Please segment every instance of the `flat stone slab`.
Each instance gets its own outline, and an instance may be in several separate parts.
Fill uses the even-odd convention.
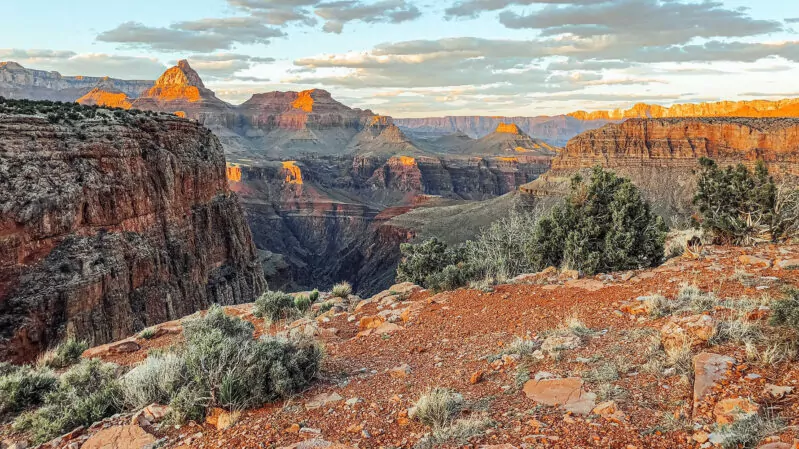
[[[568,378],[530,380],[525,383],[523,390],[526,396],[535,401],[546,405],[563,407],[566,410],[575,414],[586,415],[590,413],[595,406],[596,394],[583,390],[583,380],[578,377],[570,377]]]

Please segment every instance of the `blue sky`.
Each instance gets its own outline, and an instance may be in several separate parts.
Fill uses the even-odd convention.
[[[344,103],[395,116],[482,115],[536,115],[624,107],[640,101],[664,104],[735,99],[772,99],[799,95],[794,87],[799,67],[799,21],[799,3],[774,0],[749,1],[641,0],[448,0],[443,2],[404,0],[143,0],[113,3],[107,0],[49,1],[45,2],[15,1],[3,6],[5,26],[0,29],[0,60],[15,60],[30,68],[57,70],[66,75],[107,75],[123,78],[153,79],[178,59],[187,58],[220,97],[237,104],[256,92],[324,88]]]

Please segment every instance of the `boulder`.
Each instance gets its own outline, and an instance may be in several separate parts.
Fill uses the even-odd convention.
[[[129,353],[138,351],[141,347],[136,341],[135,336],[127,339],[87,349],[83,354],[83,358],[96,358],[111,355]]]
[[[402,364],[389,370],[389,375],[393,378],[406,378],[411,374],[412,370],[408,364]]]
[[[776,267],[782,269],[795,269],[799,268],[799,259],[795,258],[793,259],[777,260],[775,264]]]

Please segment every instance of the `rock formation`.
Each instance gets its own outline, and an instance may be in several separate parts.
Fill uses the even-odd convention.
[[[790,173],[799,175],[799,118],[705,118],[630,119],[618,124],[608,124],[602,128],[586,132],[572,139],[552,162],[552,171],[522,187],[522,191],[539,196],[563,195],[568,189],[569,179],[576,173],[596,165],[607,167],[630,179],[639,186],[654,205],[657,212],[667,219],[691,216],[691,199],[695,191],[695,176],[692,171],[697,168],[699,157],[709,157],[724,165],[743,163],[752,165],[759,159],[764,160],[773,174]]]
[[[657,105],[651,105],[642,103],[636,104],[629,109],[618,109],[610,111],[597,111],[593,112],[577,111],[567,115],[582,120],[605,120],[614,121],[632,118],[664,118],[687,117],[751,117],[755,118],[772,117],[799,117],[799,99],[785,99],[776,101],[763,100],[743,101],[728,101],[688,104],[678,104],[668,107]]]
[[[112,87],[113,89],[133,98],[137,97],[153,85],[152,81],[132,81],[115,79],[106,77],[64,76],[57,72],[28,69],[15,62],[0,62],[0,97],[19,99],[44,100],[70,102],[75,101],[90,92],[100,84]]]
[[[697,158],[710,157],[723,163],[752,162],[761,159],[782,170],[796,170],[799,166],[799,118],[673,118],[669,119],[631,119],[619,124],[611,124],[599,129],[586,132],[571,140],[561,154],[553,160],[553,170],[588,167],[598,164],[610,167],[639,166],[655,166],[696,168]]]
[[[238,199],[228,188],[223,150],[211,132],[194,122],[173,117],[153,118],[85,109],[98,115],[58,124],[36,115],[0,114],[0,255],[0,359],[27,360],[70,334],[93,345],[120,339],[153,324],[177,318],[215,303],[228,304],[252,301],[266,286]]]
[[[216,97],[213,91],[207,89],[197,73],[190,66],[187,60],[180,60],[177,65],[169,69],[157,80],[153,86],[132,103],[132,108],[152,111],[176,113],[183,117],[193,119],[215,131],[219,129],[230,128],[235,125],[236,119],[235,108]]]

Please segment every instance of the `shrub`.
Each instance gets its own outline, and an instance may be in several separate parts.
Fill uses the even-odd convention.
[[[86,426],[122,411],[119,383],[116,378],[117,366],[96,360],[84,360],[71,368],[60,377],[57,389],[46,396],[42,407],[33,412],[21,415],[14,423],[15,430],[28,431],[36,443],[42,443],[79,426]]]
[[[349,283],[345,281],[334,285],[331,291],[332,296],[337,297],[344,299],[347,299],[350,294],[352,294],[352,287]]]
[[[772,306],[772,315],[770,319],[770,324],[778,326],[786,326],[799,329],[799,291],[791,291],[789,298],[777,301]]]
[[[124,376],[121,381],[121,390],[126,404],[137,409],[152,402],[169,403],[173,410],[172,420],[201,419],[208,407],[221,407],[229,409],[240,409],[260,405],[266,402],[293,394],[304,388],[317,376],[323,355],[322,347],[311,341],[293,341],[267,336],[253,341],[253,326],[240,318],[225,315],[220,307],[212,307],[206,315],[186,321],[184,325],[185,345],[179,352],[153,355]]]
[[[151,355],[141,363],[123,376],[120,381],[122,394],[125,404],[134,409],[138,409],[153,403],[168,404],[186,382],[187,376],[185,361],[181,355],[167,352],[163,354]]]
[[[437,291],[443,291],[454,290],[460,287],[467,285],[474,275],[474,271],[470,265],[466,263],[460,263],[456,265],[449,265],[443,268],[440,272],[434,273],[426,277],[422,285],[430,289]]]
[[[8,368],[5,374],[0,375],[0,413],[17,412],[42,403],[46,395],[55,389],[58,381],[54,373],[48,369],[37,369],[27,366],[12,369]]]
[[[430,449],[449,444],[455,444],[459,447],[469,444],[469,439],[483,434],[486,429],[495,424],[489,419],[482,417],[469,417],[471,418],[459,419],[448,426],[435,428],[432,432],[421,439],[414,445],[414,449]]]
[[[464,406],[464,400],[461,394],[454,391],[442,388],[435,388],[420,397],[415,406],[415,417],[424,424],[436,428],[442,428],[448,424],[456,417],[460,414]]]
[[[588,186],[578,177],[573,179],[571,192],[564,202],[554,207],[550,213],[536,223],[535,238],[530,242],[527,253],[533,267],[540,269],[550,266],[564,266],[591,274],[600,272],[635,269],[657,265],[663,258],[666,229],[662,219],[651,212],[649,204],[643,199],[640,192],[628,179],[617,177],[614,173],[595,166]]]
[[[755,448],[761,440],[768,436],[779,433],[785,429],[783,422],[778,419],[755,414],[736,420],[729,424],[717,426],[715,432],[721,436],[722,440],[721,446],[726,449],[749,448]]]
[[[306,312],[309,309],[312,302],[309,296],[302,295],[298,295],[298,296],[294,298],[294,304],[297,309],[302,313]]]
[[[537,219],[540,214],[537,210],[527,211],[520,209],[513,209],[507,217],[496,221],[480,233],[476,240],[467,244],[466,249],[469,264],[483,277],[499,280],[505,280],[519,274],[539,269],[527,252],[537,237],[536,230]]]
[[[73,338],[68,338],[54,349],[47,352],[40,357],[39,362],[41,365],[56,369],[65,368],[74,364],[79,360],[83,352],[88,349],[88,344],[84,341],[79,341]]]
[[[297,313],[293,297],[281,291],[268,291],[256,300],[254,312],[256,316],[264,318],[269,322],[277,321],[281,319],[295,317]]]
[[[742,164],[722,169],[711,159],[701,158],[696,192],[694,203],[701,217],[701,226],[715,237],[716,241],[731,244],[749,244],[759,239],[769,238],[774,241],[795,233],[799,216],[799,192],[791,188],[778,188],[762,160],[758,161],[753,172]]]
[[[319,293],[318,289],[314,289],[314,290],[310,292],[309,296],[308,296],[311,303],[314,303],[318,301],[320,293]]]
[[[139,337],[148,340],[154,338],[156,334],[156,330],[153,328],[146,328],[139,333]]]
[[[402,257],[397,269],[397,282],[409,282],[429,288],[433,288],[427,281],[438,282],[444,281],[444,277],[438,277],[448,266],[461,264],[465,262],[465,253],[462,247],[449,247],[434,237],[420,244],[413,244],[405,243],[400,246]],[[451,268],[446,277],[452,280],[457,276]]]

